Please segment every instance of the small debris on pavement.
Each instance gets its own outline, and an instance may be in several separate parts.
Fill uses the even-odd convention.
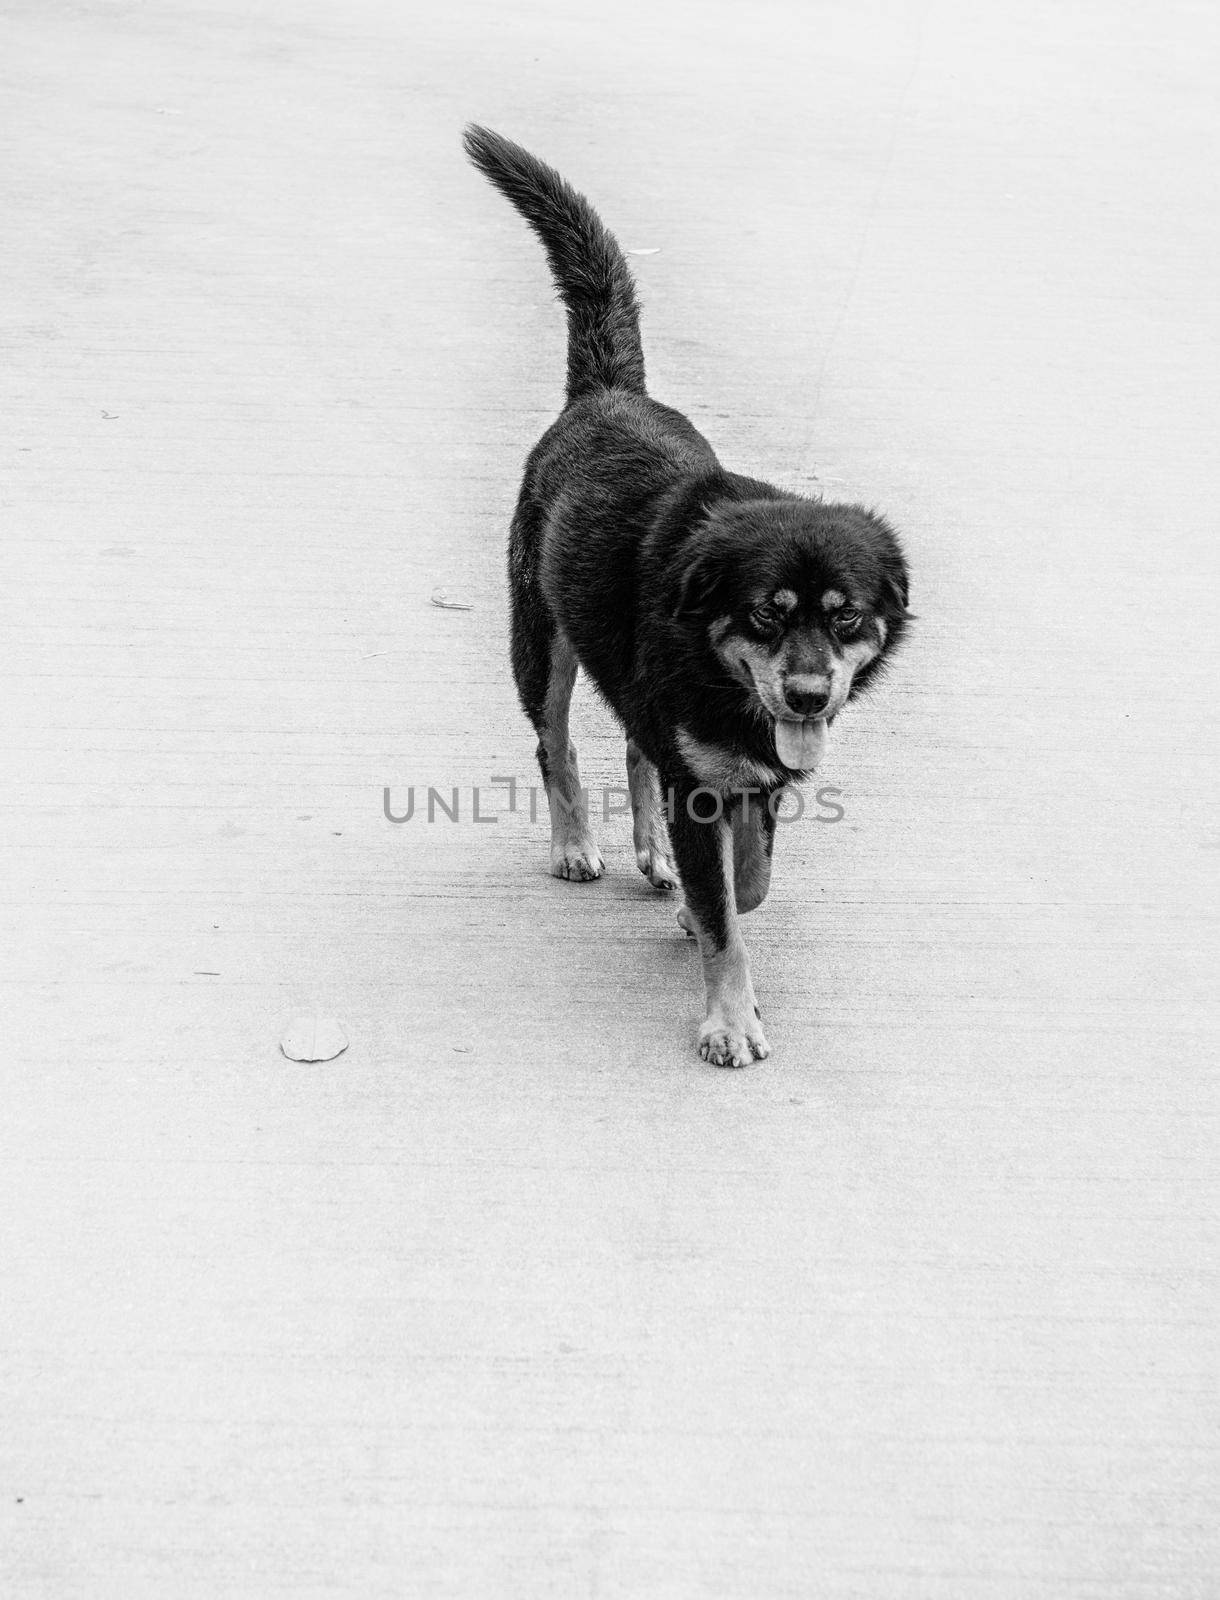
[[[474,610],[474,604],[451,598],[443,589],[435,589],[430,598],[431,604],[439,608],[465,611]]]
[[[289,1060],[311,1063],[331,1060],[347,1049],[349,1041],[342,1026],[336,1018],[316,1016],[301,1016],[291,1021],[281,1041],[281,1051]]]

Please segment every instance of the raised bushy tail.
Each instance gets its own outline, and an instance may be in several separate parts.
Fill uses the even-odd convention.
[[[544,246],[557,288],[567,310],[569,339],[568,348],[567,393],[569,402],[597,388],[619,388],[645,393],[644,361],[639,329],[639,312],[633,281],[620,248],[588,202],[553,169],[513,142],[473,123],[466,128],[463,141],[469,158],[522,214]]]

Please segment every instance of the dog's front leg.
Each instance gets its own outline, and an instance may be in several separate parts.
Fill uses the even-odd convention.
[[[714,1065],[743,1066],[770,1053],[762,1028],[735,903],[731,826],[722,814],[713,820],[703,821],[713,803],[708,791],[680,781],[674,784],[675,803],[670,832],[686,902],[680,922],[697,936],[707,993],[707,1014],[699,1034],[699,1054]]]
[[[776,822],[768,803],[770,796],[761,790],[749,789],[739,792],[731,812],[731,823],[733,846],[733,873],[736,908],[739,913],[744,914],[756,909],[766,897],[770,882]]]

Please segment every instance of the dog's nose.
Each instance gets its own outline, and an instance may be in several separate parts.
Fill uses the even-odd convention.
[[[784,687],[784,699],[789,708],[797,715],[803,717],[815,716],[824,710],[830,699],[829,687],[825,678],[808,675],[797,675],[787,680]]]

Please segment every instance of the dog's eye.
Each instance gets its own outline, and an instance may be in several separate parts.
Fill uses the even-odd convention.
[[[754,609],[750,616],[750,622],[758,630],[762,632],[770,632],[780,625],[783,619],[783,613],[770,601]]]
[[[858,628],[862,620],[862,615],[859,610],[852,608],[845,608],[838,611],[834,617],[833,624],[835,631],[842,634],[850,634]]]

